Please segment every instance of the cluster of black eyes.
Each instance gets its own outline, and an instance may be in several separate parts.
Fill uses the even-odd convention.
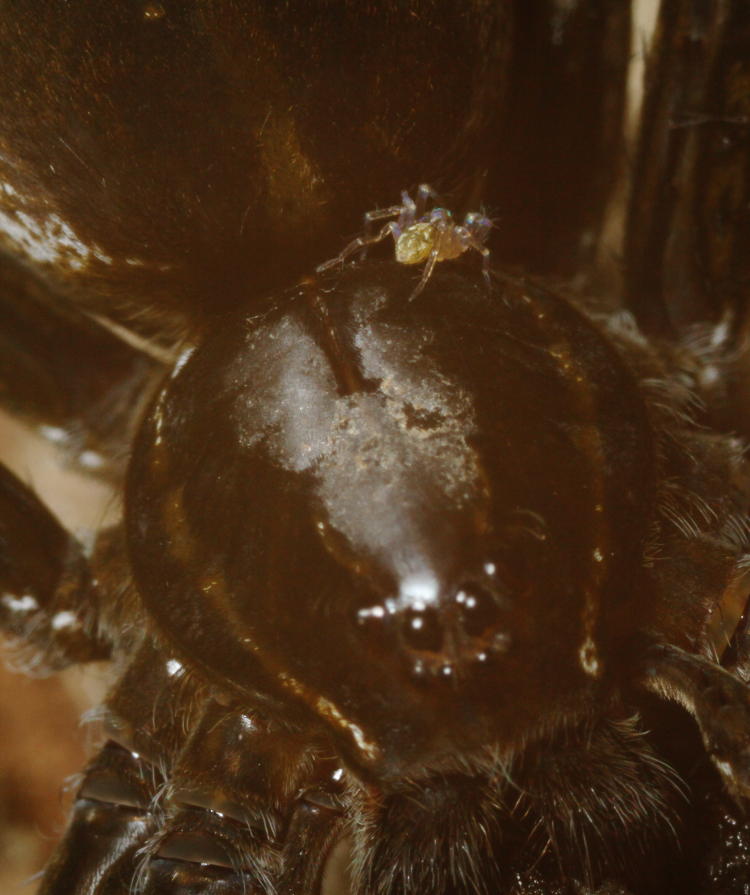
[[[474,582],[467,582],[460,587],[456,593],[453,604],[449,609],[449,614],[467,638],[477,641],[487,640],[498,628],[502,614],[502,609],[496,597],[484,585]],[[440,654],[445,650],[446,609],[431,607],[420,609],[411,608],[405,611],[401,620],[401,632],[404,643],[413,650],[421,652]]]

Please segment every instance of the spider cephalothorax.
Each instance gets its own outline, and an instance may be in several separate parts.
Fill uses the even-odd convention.
[[[418,189],[417,200],[413,200],[407,191],[403,191],[401,205],[370,211],[364,215],[365,234],[352,241],[337,257],[316,268],[321,273],[343,263],[354,254],[366,252],[368,247],[381,241],[390,235],[394,240],[396,262],[407,265],[425,264],[422,276],[411,295],[412,300],[423,290],[438,262],[455,259],[471,248],[483,257],[483,273],[488,285],[490,273],[490,252],[485,243],[492,227],[492,221],[480,212],[467,212],[462,224],[455,223],[451,210],[437,205],[429,206],[437,200],[437,194],[429,185],[421,184]],[[376,234],[371,233],[374,222],[397,216],[397,221],[389,221]]]

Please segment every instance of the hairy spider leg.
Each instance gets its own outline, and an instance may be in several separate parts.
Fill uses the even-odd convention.
[[[706,750],[723,779],[728,790],[736,795],[746,798],[750,795],[750,697],[745,683],[725,669],[702,656],[689,653],[671,644],[655,643],[645,649],[641,685],[663,698],[678,702],[693,715],[698,724]]]
[[[367,248],[372,245],[379,243],[390,234],[396,241],[402,233],[401,228],[394,222],[389,222],[374,236],[366,237],[362,236],[357,238],[348,244],[340,254],[332,259],[320,265],[316,269],[316,273],[320,274],[336,266],[343,265],[352,254]]]

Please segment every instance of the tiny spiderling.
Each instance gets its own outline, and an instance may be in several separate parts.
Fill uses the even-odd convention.
[[[493,224],[482,212],[467,212],[461,225],[456,223],[450,210],[437,204],[438,195],[428,184],[420,184],[416,201],[404,190],[401,204],[367,212],[364,216],[364,234],[350,242],[339,255],[319,266],[316,271],[320,273],[343,264],[355,253],[364,255],[369,247],[380,242],[390,235],[394,241],[396,262],[406,265],[425,264],[423,273],[409,300],[416,298],[428,283],[437,262],[456,259],[469,249],[473,249],[483,256],[483,274],[488,287],[490,282],[490,251],[485,244]],[[374,222],[396,217],[397,221],[389,221],[375,234],[372,230]]]

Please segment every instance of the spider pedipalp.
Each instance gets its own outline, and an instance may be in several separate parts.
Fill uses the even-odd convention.
[[[395,259],[398,263],[408,265],[424,264],[422,276],[409,298],[410,302],[420,294],[429,280],[437,262],[456,259],[469,249],[477,251],[483,257],[483,274],[488,287],[490,283],[490,251],[485,244],[493,225],[482,212],[467,212],[461,225],[456,223],[450,210],[437,204],[438,195],[428,184],[420,184],[415,201],[407,191],[403,191],[401,204],[367,212],[364,217],[364,233],[349,243],[338,256],[318,266],[317,272],[321,273],[343,264],[353,255],[365,256],[369,247],[382,241],[390,235],[394,239]],[[389,218],[398,218],[384,224],[377,232],[373,233],[373,224]]]

